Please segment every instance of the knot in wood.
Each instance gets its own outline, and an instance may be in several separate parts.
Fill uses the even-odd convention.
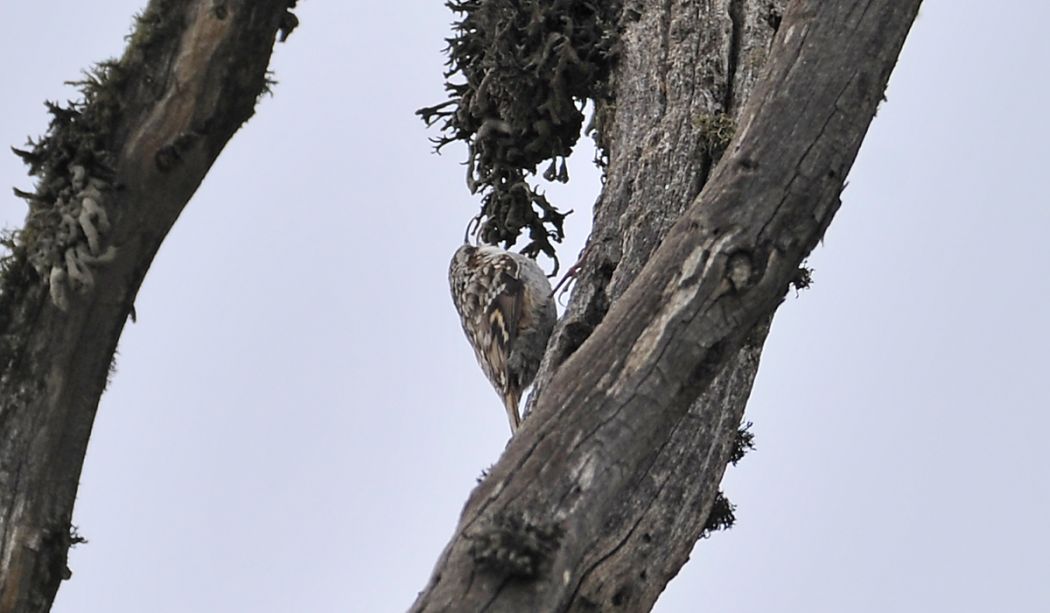
[[[750,255],[745,252],[738,251],[730,255],[727,267],[727,276],[736,291],[741,291],[750,285],[753,269]]]

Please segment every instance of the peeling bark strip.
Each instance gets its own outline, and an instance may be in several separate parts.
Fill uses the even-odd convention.
[[[71,532],[71,516],[86,446],[116,344],[141,282],[160,243],[232,134],[253,114],[256,101],[267,88],[266,72],[275,39],[295,27],[294,0],[152,0],[138,21],[122,59],[100,65],[84,87],[85,101],[66,107],[52,106],[53,122],[47,136],[22,154],[39,180],[35,193],[19,193],[31,201],[26,227],[15,236],[0,276],[0,613],[48,612],[61,580],[68,577],[67,550],[76,539]],[[97,257],[108,247],[109,259]]]
[[[701,492],[699,514],[707,515],[729,454],[725,436],[678,437],[681,425],[695,419],[710,431],[725,431],[728,413],[708,404],[690,411],[701,392],[718,399],[717,386],[733,387],[754,375],[748,355],[756,358],[767,323],[805,257],[819,240],[839,205],[840,192],[921,0],[875,0],[831,3],[818,0],[794,0],[784,15],[769,19],[779,27],[764,73],[742,110],[736,135],[698,198],[685,200],[686,209],[636,278],[611,305],[601,323],[561,365],[539,395],[533,413],[484,482],[472,493],[456,530],[412,611],[565,611],[648,610],[685,558],[681,550],[688,533],[661,541],[676,544],[657,578],[644,574],[665,551],[651,549],[665,518],[676,528],[684,525],[663,505],[675,499],[664,491],[683,486],[683,466],[663,465],[664,475],[651,472],[668,447],[692,444],[701,472],[684,485]],[[493,543],[492,532],[508,525],[538,526],[559,537],[540,549],[501,530],[502,560],[528,555],[530,574],[514,575],[485,566],[474,556],[478,543]],[[647,115],[616,113],[615,122],[656,122],[665,109],[656,107]],[[637,156],[645,142],[614,141],[612,155]],[[663,102],[690,83],[686,80],[657,91]],[[616,285],[616,262],[608,262],[596,271]],[[640,19],[684,2],[636,10]],[[672,23],[661,30],[666,48],[673,49],[674,28]],[[660,484],[653,498],[638,498],[656,480]],[[636,190],[627,197],[632,205],[643,205]],[[625,56],[623,62],[646,62],[653,58]],[[671,170],[654,166],[657,180]],[[738,69],[732,97],[740,96]],[[747,27],[738,12],[736,29]],[[611,559],[617,564],[598,572]]]

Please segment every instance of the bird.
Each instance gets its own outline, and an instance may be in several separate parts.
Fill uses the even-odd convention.
[[[537,372],[557,317],[555,303],[550,284],[542,269],[532,258],[491,245],[472,245],[468,243],[458,248],[453,255],[449,269],[449,282],[453,301],[466,336],[484,373],[503,401],[513,437],[521,426],[518,408],[522,393],[532,382]]]

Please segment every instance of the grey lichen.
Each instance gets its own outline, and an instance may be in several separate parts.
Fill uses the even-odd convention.
[[[476,481],[479,485],[486,479],[490,476],[492,469],[494,465],[490,465],[490,466],[482,470],[478,477],[477,476]]]
[[[611,99],[609,80],[616,53],[619,2],[596,3],[586,0],[551,2],[540,0],[450,0],[447,6],[461,16],[448,43],[447,102],[417,111],[429,126],[439,122],[443,135],[435,139],[438,149],[457,140],[468,144],[468,186],[483,197],[478,230],[483,241],[512,246],[523,231],[528,231],[530,240],[522,252],[534,257],[541,252],[554,258],[553,242],[562,240],[564,215],[528,180],[542,163],[547,165],[542,175],[547,181],[568,181],[567,158],[581,133],[584,103]]]
[[[46,135],[38,141],[30,140],[24,149],[13,149],[28,166],[30,175],[38,179],[33,192],[14,191],[30,204],[25,224],[8,242],[10,263],[23,262],[33,270],[29,277],[49,285],[51,300],[62,310],[68,309],[73,295],[89,291],[94,283],[93,269],[111,260],[115,253],[107,238],[117,215],[112,203],[114,130],[124,110],[125,90],[136,85],[129,76],[134,73],[148,74],[143,65],[150,49],[170,26],[163,18],[166,2],[154,2],[136,21],[127,50],[122,59],[105,61],[86,72],[83,79],[72,83],[80,90],[82,98],[63,105],[48,101],[47,106],[52,118]],[[15,275],[7,265],[2,282],[3,291],[10,291]]]
[[[111,227],[106,207],[106,194],[111,190],[109,181],[96,177],[90,177],[84,165],[71,164],[66,175],[70,181],[53,182],[52,186],[58,187],[53,199],[38,201],[38,206],[31,205],[25,228],[20,236],[33,240],[20,242],[26,249],[29,263],[38,275],[49,283],[51,299],[62,311],[69,308],[71,294],[88,292],[94,285],[93,267],[111,260],[115,254],[114,246],[103,246]]]
[[[735,507],[720,489],[716,494],[704,526],[699,537],[701,539],[707,538],[714,532],[730,529],[735,523],[736,519],[735,514]]]
[[[811,286],[813,281],[812,276],[813,270],[804,264],[798,268],[795,275],[790,282],[791,286],[795,288],[796,292],[807,289]]]
[[[10,251],[5,255],[0,288],[6,294],[14,292],[18,283],[41,282],[48,285],[52,302],[61,309],[68,310],[73,296],[89,291],[94,285],[94,270],[112,259],[116,253],[108,238],[119,211],[115,210],[113,195],[116,189],[113,166],[116,135],[114,131],[124,113],[131,90],[160,87],[153,77],[157,69],[149,64],[158,48],[181,25],[170,16],[177,14],[173,0],[156,0],[136,18],[124,55],[118,60],[107,60],[86,71],[82,79],[71,83],[80,90],[81,99],[64,104],[46,102],[52,120],[44,137],[14,151],[29,166],[29,174],[38,180],[32,193],[15,189],[16,195],[26,200],[29,207],[24,227],[8,236],[3,245]]]
[[[526,579],[536,577],[558,547],[564,530],[557,524],[537,520],[526,513],[500,512],[487,527],[470,536],[472,546],[471,551],[473,558],[479,566],[505,576]]]
[[[296,6],[298,0],[289,0],[288,6],[282,15],[278,30],[278,42],[285,42],[292,33],[300,24],[298,17],[292,11]]]
[[[87,538],[82,535],[78,526],[76,525],[70,524],[68,532],[69,534],[69,544],[70,548],[83,544],[87,544],[89,542]]]
[[[13,360],[20,355],[26,340],[17,323],[30,315],[17,309],[32,308],[24,299],[39,288],[59,309],[69,308],[76,294],[90,291],[98,269],[115,255],[110,233],[120,216],[114,196],[119,190],[113,168],[117,143],[122,135],[115,133],[127,110],[128,101],[138,95],[146,98],[158,96],[164,86],[156,76],[165,68],[157,62],[165,46],[173,44],[184,12],[176,0],[153,0],[142,14],[136,16],[124,55],[118,60],[105,60],[84,73],[83,79],[69,83],[79,88],[80,99],[65,103],[45,102],[51,119],[45,136],[15,150],[36,180],[33,191],[13,190],[29,203],[25,226],[0,236],[0,370],[7,375]]]
[[[716,495],[699,538],[703,539],[709,537],[713,532],[731,529],[736,521],[735,513],[736,507],[720,489]],[[754,433],[750,431],[754,423],[748,422],[739,428],[731,444],[729,462],[734,466],[749,452],[755,449],[754,442]]]
[[[14,310],[30,290],[42,287],[59,308],[69,308],[77,294],[89,291],[100,267],[115,256],[110,234],[122,215],[118,197],[122,186],[115,181],[115,158],[129,125],[125,120],[157,102],[170,87],[170,61],[189,19],[188,5],[177,0],[151,0],[145,10],[135,17],[125,52],[119,60],[105,60],[86,72],[82,80],[71,83],[80,90],[80,99],[66,103],[46,102],[51,119],[46,135],[14,151],[24,160],[36,182],[33,191],[14,190],[30,204],[24,227],[0,236],[0,367],[8,363],[21,344],[12,323],[16,319]],[[258,65],[249,61],[240,73],[228,67],[228,80],[243,85],[244,95],[224,94],[215,114],[193,128],[208,131],[217,126],[239,126],[251,113],[264,82]],[[172,169],[188,147],[196,147],[197,133],[190,130],[156,152],[156,162],[161,168]],[[296,0],[288,0],[280,26],[285,36],[294,28],[294,16],[290,16]],[[226,19],[232,14],[224,2],[216,1],[213,7],[215,19]]]
[[[111,209],[109,202],[113,187],[105,126],[112,113],[118,112],[105,87],[115,69],[111,64],[91,74],[81,84],[85,99],[65,106],[48,103],[53,118],[47,135],[38,142],[30,141],[27,149],[14,151],[30,166],[30,173],[39,180],[33,193],[14,191],[29,202],[29,209],[24,227],[13,236],[14,252],[23,251],[37,278],[50,285],[51,300],[63,311],[69,307],[71,294],[87,292],[93,285],[92,268],[111,259],[115,253],[106,240],[111,228]],[[5,287],[10,279],[4,278]]]
[[[701,114],[695,118],[695,124],[700,133],[702,151],[715,162],[719,159],[732,139],[735,131],[735,123],[731,117],[723,113]]]
[[[749,452],[755,449],[754,440],[755,436],[751,430],[753,423],[749,421],[738,429],[731,448],[729,462],[735,466]]]

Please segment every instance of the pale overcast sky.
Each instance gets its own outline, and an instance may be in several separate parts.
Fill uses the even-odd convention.
[[[441,2],[308,1],[300,3],[301,26],[273,57],[278,87],[224,152],[163,246],[138,297],[138,323],[128,325],[120,344],[118,371],[101,403],[74,518],[89,542],[72,552],[73,578],[60,589],[55,613],[382,612],[404,610],[423,586],[480,471],[496,460],[508,435],[503,409],[474,362],[447,295],[446,264],[476,206],[466,193],[460,150],[434,157],[414,109],[443,100],[441,51],[451,17]],[[738,527],[702,542],[657,606],[659,613],[804,611],[813,613],[1050,611],[1050,493],[1047,398],[1050,203],[1044,188],[1050,138],[1047,116],[1050,5],[1040,1],[927,0],[844,193],[844,205],[812,261],[816,285],[782,307],[775,322],[746,419],[754,421],[758,449],[729,472],[724,487],[737,506]],[[3,2],[1,145],[20,145],[46,128],[42,100],[70,97],[63,84],[91,62],[118,54],[140,0]],[[562,260],[572,261],[585,237],[598,181],[586,142],[572,167],[573,184],[550,194],[572,214]],[[0,155],[0,185],[30,187],[15,155]],[[0,215],[7,226],[22,222],[24,206],[7,194]]]

